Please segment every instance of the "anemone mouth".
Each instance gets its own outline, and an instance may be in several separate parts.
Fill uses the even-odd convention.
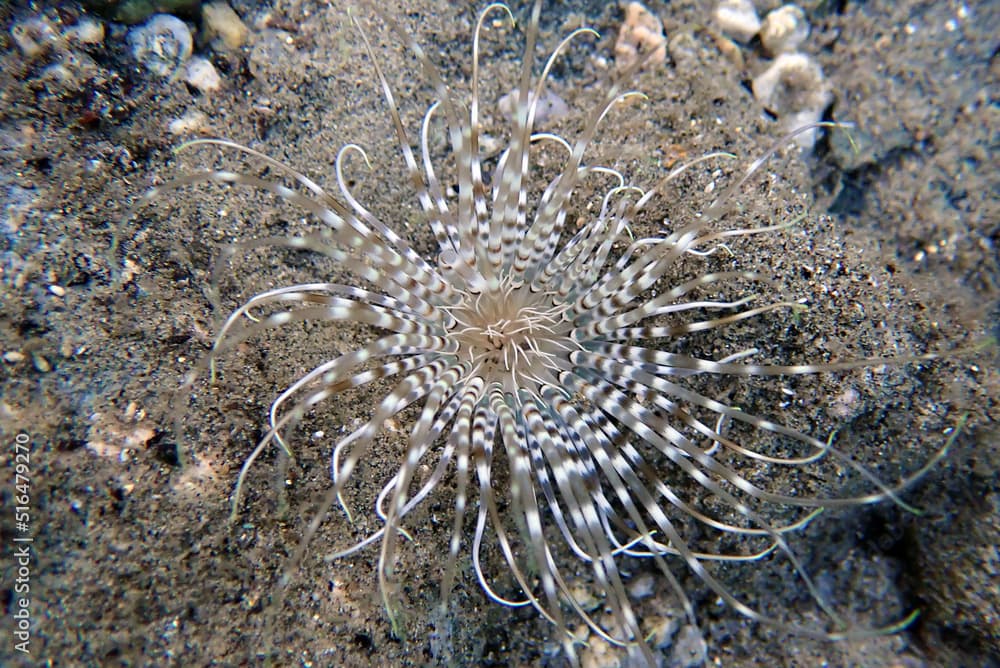
[[[554,383],[560,367],[558,360],[567,360],[571,351],[579,348],[572,337],[573,325],[569,317],[572,305],[563,301],[556,292],[539,290],[506,274],[502,278],[491,282],[478,291],[465,292],[459,305],[448,310],[455,322],[448,334],[457,345],[457,358],[470,364],[470,375],[479,375],[489,383],[499,383],[507,392]]]

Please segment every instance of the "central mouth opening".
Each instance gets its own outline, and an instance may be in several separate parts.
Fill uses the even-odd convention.
[[[450,312],[456,320],[452,334],[459,343],[458,355],[480,373],[507,386],[521,387],[526,379],[539,379],[542,375],[549,376],[558,369],[555,358],[566,355],[574,348],[568,335],[573,327],[565,315],[569,307],[563,304],[551,293],[534,291],[527,285],[505,279],[479,292],[466,294],[462,303]]]

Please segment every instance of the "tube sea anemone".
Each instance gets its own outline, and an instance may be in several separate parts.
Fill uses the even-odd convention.
[[[302,173],[249,147],[222,140],[198,140],[185,145],[222,147],[259,161],[272,177],[218,170],[189,175],[145,193],[142,204],[182,186],[210,182],[260,189],[304,210],[325,225],[316,233],[249,241],[229,248],[220,265],[252,248],[281,247],[323,255],[353,277],[353,282],[311,282],[268,289],[248,299],[227,317],[200,374],[241,344],[265,332],[308,321],[365,325],[372,338],[355,349],[334,355],[292,382],[271,403],[266,433],[244,463],[233,494],[235,515],[253,462],[272,446],[294,457],[294,426],[334,397],[370,386],[388,388],[369,415],[331,446],[329,491],[309,525],[278,591],[276,605],[307,548],[323,549],[311,538],[339,505],[350,520],[347,492],[363,459],[384,457],[374,444],[398,418],[405,423],[405,454],[368,504],[381,525],[367,537],[326,557],[336,561],[370,547],[378,552],[378,577],[386,611],[395,620],[394,568],[407,520],[430,496],[449,488],[450,538],[443,558],[442,601],[465,571],[461,556],[471,554],[471,573],[486,596],[504,607],[531,606],[555,625],[567,658],[578,661],[573,629],[581,624],[607,642],[631,648],[652,666],[657,662],[628,594],[622,564],[634,559],[654,562],[696,625],[695,611],[670,567],[683,562],[721,601],[757,622],[789,626],[736,598],[712,570],[713,561],[755,561],[776,553],[788,559],[804,589],[829,619],[827,627],[796,626],[798,632],[821,638],[853,637],[902,629],[913,615],[881,629],[858,629],[834,610],[785,540],[824,509],[890,500],[905,507],[897,492],[928,469],[945,451],[901,484],[887,485],[832,442],[705,394],[694,383],[705,376],[773,376],[811,374],[883,363],[887,360],[788,365],[755,363],[753,348],[711,360],[680,351],[679,340],[777,312],[793,318],[804,307],[784,300],[762,303],[746,289],[768,290],[769,277],[744,271],[691,272],[690,266],[736,237],[777,232],[788,223],[762,227],[727,226],[732,200],[775,149],[756,161],[693,222],[648,238],[634,238],[632,228],[684,172],[728,155],[714,152],[682,164],[643,190],[614,169],[585,159],[608,110],[635,94],[626,87],[641,59],[609,85],[571,138],[537,130],[536,117],[552,69],[571,42],[595,34],[579,28],[558,44],[536,74],[535,52],[542,3],[532,6],[507,143],[499,152],[487,151],[480,116],[480,39],[488,18],[514,17],[504,4],[490,4],[479,16],[472,42],[470,97],[466,105],[448,88],[423,50],[391,17],[382,17],[415,54],[436,96],[417,129],[406,128],[391,87],[358,21],[409,178],[436,247],[429,255],[355,197],[345,168],[368,158],[360,144],[345,145],[336,159],[336,192],[329,192]],[[863,480],[869,490],[848,497],[814,496],[783,490],[761,473],[780,467],[809,467],[829,460]],[[741,547],[731,552],[698,551],[688,534],[692,530],[738,537]],[[584,184],[604,190],[594,214],[578,223],[569,215]],[[436,170],[432,140],[442,125],[450,150],[452,189]],[[600,618],[574,592],[581,565],[605,607]],[[487,552],[500,553],[505,566],[498,575],[489,568]],[[540,159],[560,166],[540,183]],[[934,359],[932,353],[895,362]]]

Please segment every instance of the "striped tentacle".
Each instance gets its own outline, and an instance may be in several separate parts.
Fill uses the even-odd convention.
[[[838,506],[856,505],[886,498],[896,498],[894,493],[876,480],[872,481],[884,490],[881,494],[852,498],[806,499],[764,492],[693,445],[670,425],[652,415],[648,410],[595,375],[586,373],[590,378],[580,380],[591,385],[579,389],[608,415],[618,421],[644,441],[651,444],[696,482],[768,533],[779,549],[788,559],[816,602],[832,620],[837,631],[830,631],[784,624],[775,619],[754,611],[736,599],[709,574],[684,544],[679,544],[669,532],[664,531],[673,546],[679,550],[693,572],[735,609],[748,618],[773,625],[777,624],[805,636],[831,639],[850,638],[859,639],[894,632],[912,621],[912,614],[903,621],[882,628],[870,629],[851,628],[829,605],[779,531],[763,517],[725,489],[714,479],[696,467],[695,463],[750,496],[771,503],[827,508]],[[659,506],[651,507],[644,501],[645,509],[653,515],[663,515]],[[636,450],[628,445],[621,450],[634,458],[639,456]],[[650,470],[650,476],[656,476],[655,471]],[[925,473],[925,467],[917,475]]]
[[[791,302],[777,302],[752,309],[748,309],[726,316],[707,320],[687,322],[681,324],[669,326],[647,326],[617,329],[604,334],[604,338],[611,340],[628,340],[666,338],[672,338],[696,332],[723,327],[736,322],[756,317],[765,313],[781,309],[798,310],[805,309],[802,305]]]
[[[716,428],[710,427],[696,417],[680,404],[661,395],[654,395],[651,402],[666,415],[688,427],[690,431],[708,439],[710,445],[705,450],[706,455],[711,456],[722,446],[727,450],[737,453],[746,458],[770,464],[794,466],[801,466],[814,463],[824,457],[828,452],[828,448],[816,449],[809,454],[798,457],[789,456],[785,457],[777,457],[765,454],[742,446],[726,436],[719,425],[725,423],[725,416],[720,416]]]
[[[485,400],[477,403],[473,417],[471,449],[470,454],[475,470],[478,486],[479,502],[472,548],[473,567],[479,584],[484,593],[495,602],[508,607],[521,607],[530,605],[530,599],[518,600],[507,599],[498,594],[484,570],[482,553],[484,539],[488,527],[492,526],[501,544],[505,544],[505,536],[496,511],[496,501],[493,489],[493,461],[494,447],[499,419],[497,413],[491,409],[492,396],[499,387],[495,382],[487,387]]]
[[[608,217],[607,210],[610,199],[620,192],[629,192],[630,187],[621,186],[610,190],[604,197],[601,212],[594,221],[586,224],[566,242],[559,244],[563,231],[561,226],[553,228],[550,234],[548,246],[539,259],[540,265],[532,276],[532,290],[542,290],[552,283],[556,284],[555,288],[564,300],[566,295],[589,286],[602,267],[601,258],[626,227],[626,223],[619,218]],[[581,168],[582,172],[591,173],[605,172],[603,168]],[[619,202],[619,210],[625,208]]]
[[[445,83],[424,50],[408,31],[404,30],[392,16],[384,13],[377,6],[373,9],[388,26],[404,41],[420,63],[424,76],[435,90],[435,94],[445,113],[452,153],[456,158],[458,166],[457,174],[459,189],[457,206],[452,219],[458,234],[451,247],[466,270],[479,275],[479,283],[483,280],[477,264],[476,246],[482,222],[479,217],[479,209],[484,207],[477,205],[485,190],[480,174],[475,182],[472,164],[479,164],[478,149],[474,156],[471,148],[479,130],[464,123],[455,103],[455,96],[451,95]],[[383,83],[383,92],[387,99],[391,96],[387,83]],[[399,141],[403,145],[405,132]]]
[[[384,427],[386,420],[427,394],[437,378],[448,366],[442,359],[436,359],[405,377],[379,404],[372,418],[359,428],[338,442],[334,450],[332,469],[333,485],[319,506],[319,510],[306,529],[304,536],[292,558],[292,563],[300,564],[306,548],[334,503],[338,500],[349,516],[349,512],[341,494],[354,469],[371,444]],[[255,452],[276,438],[281,431],[289,428],[297,422],[312,408],[335,394],[329,388],[315,392],[297,403],[293,410],[280,417],[260,441]],[[241,484],[249,467],[245,464],[234,495],[233,515],[235,519]],[[278,594],[279,604],[283,596],[283,590],[290,578],[290,574],[286,572],[281,581],[282,593]],[[342,450],[350,449],[342,465],[338,463]]]
[[[383,237],[390,247],[400,249],[406,259],[423,270],[441,280],[437,275],[436,269],[431,265],[404,240],[396,233],[375,216],[354,197],[349,188],[343,174],[343,163],[346,157],[352,152],[357,152],[362,156],[370,170],[371,166],[364,148],[354,144],[346,144],[338,153],[335,166],[338,186],[345,200],[362,221],[376,231]],[[429,179],[433,176],[431,172]]]
[[[499,436],[507,457],[510,476],[509,497],[519,532],[528,542],[534,567],[538,569],[546,602],[542,601],[532,593],[533,589],[520,564],[518,554],[511,542],[497,508],[493,490],[493,481],[484,477],[489,474],[489,470],[479,466],[480,494],[485,503],[490,522],[511,574],[526,597],[526,601],[511,601],[501,598],[494,599],[506,605],[515,606],[529,604],[560,629],[566,628],[557,594],[556,581],[551,566],[551,556],[544,543],[539,512],[530,475],[531,463],[523,448],[523,428],[509,402],[519,403],[517,399],[508,394],[497,384],[489,388],[488,396],[490,408],[497,417]],[[483,530],[477,527],[477,552],[480,547]],[[495,597],[491,586],[487,591]],[[476,571],[482,576],[479,564]]]
[[[630,490],[633,485],[637,485],[637,492],[643,492],[642,485],[619,449],[626,439],[602,412],[588,411],[580,412],[572,401],[556,392],[550,392],[547,398],[566,423],[572,425],[597,469],[603,474],[623,510],[634,527],[633,531],[643,545],[651,544],[654,531],[648,524],[643,514],[635,503]],[[698,628],[693,608],[683,588],[671,571],[663,558],[664,553],[651,552],[647,555],[654,559],[680,600],[692,625]],[[665,522],[657,522],[657,528],[665,533],[672,544],[678,541],[677,552],[687,549],[662,512],[661,517]],[[563,375],[564,380],[575,381],[573,386],[564,385],[578,392],[587,386],[584,380],[566,371]],[[617,511],[608,505],[602,508],[603,516],[624,525]],[[628,549],[634,541],[619,541],[610,530],[607,535],[612,541]],[[595,500],[606,500],[602,494],[594,496]]]
[[[573,597],[555,561],[544,534],[541,507],[535,493],[535,484],[538,471],[532,466],[531,441],[537,434],[529,434],[525,416],[533,413],[533,399],[530,395],[519,398],[494,392],[491,395],[491,408],[498,414],[501,431],[501,438],[507,457],[511,479],[509,497],[514,508],[514,516],[521,535],[530,548],[530,561],[540,578],[544,602],[533,594],[532,589],[525,580],[515,554],[505,536],[498,517],[494,517],[494,527],[511,570],[528,599],[535,608],[565,633],[566,626],[560,600],[565,600],[579,617],[596,631],[613,642],[618,642],[590,618]],[[564,638],[564,648],[571,661],[575,659],[575,648],[568,633]]]
[[[367,154],[361,147],[354,144],[347,144],[339,151],[336,160],[336,170],[338,186],[343,196],[350,206],[360,215],[366,224],[380,236],[383,242],[404,256],[408,261],[430,273],[434,272],[433,267],[402,238],[394,231],[369,213],[351,194],[343,176],[342,162],[345,156],[352,151],[360,153],[368,164]],[[196,139],[179,146],[177,152],[198,146],[209,145],[236,150],[246,154],[293,179],[318,197],[340,215],[349,218],[343,205],[312,180],[297,170],[256,150],[232,141],[217,139]]]
[[[289,286],[264,292],[254,296],[230,314],[217,336],[213,350],[217,351],[221,344],[228,341],[233,330],[252,329],[253,325],[243,325],[244,318],[260,321],[251,315],[251,311],[262,307],[290,302],[311,308],[311,313],[315,315],[317,307],[329,307],[330,312],[317,319],[346,322],[352,320],[351,313],[343,314],[343,306],[356,305],[358,317],[356,321],[383,326],[379,323],[371,323],[372,318],[385,317],[386,329],[399,332],[405,331],[395,323],[410,322],[413,332],[426,336],[443,336],[447,329],[435,323],[430,323],[406,309],[395,299],[350,286],[328,283],[312,283]],[[296,309],[288,312],[297,313],[302,309]]]
[[[569,444],[550,417],[541,412],[543,408],[533,399],[525,403],[523,412],[529,449],[538,485],[542,491],[551,514],[564,539],[577,556],[583,561],[592,562],[599,554],[592,545],[588,543],[588,550],[581,548],[565,517],[553,487],[553,479],[569,512],[569,516],[577,530],[582,530],[586,527],[581,506],[589,500],[585,497],[577,498],[574,489],[567,484],[573,477],[567,476],[566,469],[574,463],[570,460]]]
[[[452,364],[437,376],[427,391],[422,410],[411,431],[404,461],[393,478],[394,482],[388,512],[384,519],[385,533],[381,542],[378,569],[379,584],[385,606],[391,617],[392,609],[388,596],[387,578],[393,574],[396,535],[401,521],[405,514],[411,481],[429,445],[435,443],[454,416],[462,400],[459,382],[465,371],[462,364]]]
[[[497,10],[502,10],[508,17],[512,26],[516,22],[507,4],[494,3],[487,6],[479,15],[473,37],[473,48],[470,103],[467,145],[467,153],[456,153],[459,173],[464,173],[467,169],[472,180],[477,238],[475,242],[478,266],[488,281],[495,281],[500,277],[502,260],[498,245],[494,246],[495,233],[489,217],[482,174],[480,147],[479,88],[480,42],[485,21],[489,14]]]
[[[304,532],[303,536],[289,562],[295,567],[301,564],[308,546],[335,503],[339,503],[350,518],[350,513],[342,494],[358,462],[368,451],[373,441],[384,428],[387,420],[415,402],[427,396],[440,376],[453,366],[443,358],[438,358],[408,375],[397,384],[390,393],[383,398],[368,421],[359,428],[339,441],[335,447],[331,470],[333,484],[324,497]],[[294,572],[290,569],[283,572],[275,602],[276,609],[280,609],[283,604],[286,591]],[[291,416],[286,416],[261,440],[269,440],[291,420]],[[326,398],[322,393],[316,393],[318,402]],[[311,406],[303,406],[306,411]],[[343,455],[344,462],[339,461]]]
[[[440,250],[458,252],[461,242],[454,215],[447,206],[443,194],[430,168],[426,145],[426,133],[430,118],[437,104],[433,105],[425,115],[422,131],[425,166],[428,166],[428,180],[426,184],[419,169],[397,107],[392,89],[384,75],[361,23],[355,18],[351,18],[360,35],[381,87],[400,150],[404,158],[409,179],[423,211],[428,218],[428,222]],[[411,42],[411,49],[414,45],[411,37],[396,24],[391,23],[395,32]],[[448,104],[450,99],[446,96],[441,99],[443,103]],[[418,53],[423,54],[416,46]]]
[[[483,407],[486,385],[481,377],[470,378],[465,385],[460,406],[451,432],[448,439],[448,446],[457,450],[456,471],[456,489],[452,530],[449,542],[449,555],[442,574],[441,585],[442,606],[444,606],[453,587],[458,561],[458,555],[464,530],[470,474],[470,461],[474,461],[476,449],[484,435],[482,425],[477,423],[478,411]]]
[[[626,216],[630,203],[627,195],[637,192],[641,194],[642,190],[633,186],[622,186],[610,190],[602,208],[601,218],[609,215],[604,211],[608,206],[611,196],[621,193],[627,194],[616,204],[616,210],[610,215],[610,219],[603,221],[604,227],[594,229],[594,239],[600,243],[587,253],[581,253],[566,272],[572,281],[570,294],[577,295],[590,287],[594,283],[604,270],[616,242],[620,241],[628,234],[629,220]]]
[[[401,286],[390,280],[375,266],[357,254],[346,251],[337,246],[334,232],[325,228],[315,233],[300,236],[268,237],[232,244],[224,248],[214,266],[210,283],[213,292],[209,295],[214,305],[221,308],[216,292],[222,278],[229,270],[232,259],[241,253],[260,248],[286,248],[316,253],[326,256],[357,278],[376,286],[384,293],[382,297],[391,300],[392,307],[446,328],[450,327],[453,323],[447,310],[449,304],[461,298],[450,286],[446,294],[441,291],[436,292],[424,285],[411,285]],[[364,291],[361,299],[378,303],[378,292]]]
[[[669,271],[682,253],[703,253],[697,249],[718,240],[731,237],[765,233],[785,228],[792,223],[761,227],[712,232],[707,230],[708,218],[679,229],[663,238],[642,240],[625,255],[630,258],[636,257],[627,264],[621,259],[588,294],[581,297],[578,310],[596,312],[595,318],[609,317],[649,289]],[[675,169],[657,185],[644,193],[625,217],[629,217],[642,208],[664,186],[684,171],[699,163],[719,157],[733,157],[726,153],[712,153],[691,161]]]
[[[901,507],[908,509],[913,509],[898,497],[898,489],[892,489],[883,483],[870,471],[852,458],[826,443],[785,426],[730,407],[660,377],[646,372],[635,366],[618,359],[607,358],[590,352],[576,352],[571,355],[573,363],[592,370],[611,382],[623,387],[633,387],[638,384],[662,394],[673,397],[751,425],[757,429],[782,435],[833,456],[856,471],[880,492],[853,497],[834,498],[820,497],[794,497],[769,492],[753,485],[693,445],[689,454],[702,465],[724,477],[737,488],[753,497],[765,502],[807,507],[836,507],[853,506],[877,502],[888,498]]]
[[[650,444],[693,480],[768,533],[791,563],[814,599],[840,628],[847,627],[834,610],[828,605],[797,557],[779,532],[774,529],[766,519],[728,491],[717,481],[695,466],[695,462],[720,478],[754,497],[774,503],[795,503],[796,498],[773,495],[758,489],[735,472],[705,454],[669,424],[659,419],[643,406],[592,372],[565,375],[563,381],[582,394],[609,417],[625,426],[641,440]],[[737,599],[707,571],[683,539],[637,471],[643,471],[647,479],[658,481],[655,471],[629,441],[619,445],[616,455],[618,462],[616,469],[627,486],[627,495],[636,497],[641,506],[695,574],[709,587],[732,607],[748,618],[772,624],[781,624],[778,620],[757,612]],[[828,631],[795,628],[797,632],[816,637],[828,637]],[[648,533],[644,526],[640,526],[640,531]]]
[[[450,304],[460,298],[454,294],[453,288],[438,275],[436,271],[426,269],[426,263],[414,264],[381,241],[375,233],[341,205],[343,211],[336,212],[327,206],[275,182],[229,171],[209,171],[182,177],[170,183],[171,188],[208,181],[231,185],[238,185],[268,192],[310,213],[333,229],[328,239],[334,246],[347,250],[348,256],[356,259],[367,258],[369,265],[377,271],[378,285],[390,282],[421,299],[425,299],[432,294],[440,295],[443,301]],[[288,241],[287,246],[309,249],[303,242],[294,242],[294,238]],[[392,295],[410,306],[407,295],[402,293]],[[161,193],[165,185],[152,190]],[[329,197],[327,203],[336,201]]]
[[[436,210],[436,214],[426,213],[433,233],[438,243],[439,253],[447,251],[454,254],[459,244],[459,233],[442,186],[434,168],[430,150],[430,124],[436,111],[441,103],[435,100],[428,108],[421,123],[420,140],[421,157],[428,194],[433,201]],[[420,179],[419,173],[415,178]],[[408,145],[405,150],[409,150]]]
[[[521,240],[516,251],[512,267],[513,275],[531,280],[540,269],[553,232],[561,232],[565,221],[568,201],[578,182],[584,154],[596,134],[597,126],[613,105],[634,93],[619,93],[619,85],[612,84],[603,101],[591,113],[585,124],[584,128],[575,140],[570,158],[557,178],[558,184],[549,200],[539,203],[534,219]]]
[[[602,100],[592,111],[584,123],[584,127],[573,144],[571,155],[558,178],[559,185],[550,200],[540,202],[534,220],[519,243],[512,267],[514,275],[532,278],[543,265],[548,241],[553,230],[561,230],[564,224],[568,201],[576,187],[583,164],[583,155],[595,136],[600,123],[615,104],[633,96],[642,96],[637,92],[621,92],[620,81],[630,81],[633,75],[651,59],[655,51],[650,51],[639,58],[623,72],[620,78],[609,85]]]
[[[526,45],[523,54],[516,99],[512,115],[513,125],[509,147],[499,162],[495,177],[497,184],[494,194],[493,214],[490,225],[490,243],[488,249],[489,254],[497,254],[495,246],[499,242],[504,267],[510,267],[514,257],[514,249],[526,224],[526,213],[528,189],[524,182],[529,173],[529,155],[534,115],[534,102],[529,99],[541,8],[541,0],[537,0],[533,4],[526,34]]]
[[[569,404],[569,399],[560,387],[548,386],[541,389],[541,395],[555,410],[560,419],[555,424],[561,435],[574,470],[568,474],[571,482],[579,488],[578,497],[581,501],[581,507],[589,511],[585,503],[593,503],[597,519],[605,535],[613,546],[612,556],[627,553],[640,538],[622,542],[616,538],[610,524],[616,522],[624,526],[617,512],[605,495],[597,468],[584,443],[582,434],[586,432],[578,429],[577,417],[569,421],[566,410],[576,414],[571,408],[562,409]],[[581,559],[588,562],[595,558],[594,554],[601,558],[605,558],[603,552],[584,554],[577,552]],[[589,524],[593,519],[589,513],[585,513]]]
[[[603,638],[618,645],[625,645],[641,636],[638,623],[627,601],[627,597],[614,557],[616,552],[609,543],[605,526],[595,500],[577,473],[578,467],[576,446],[567,438],[563,418],[549,407],[539,396],[524,404],[523,417],[536,478],[545,493],[547,504],[550,512],[559,524],[563,536],[571,546],[583,552],[582,558],[590,564],[600,590],[613,593],[608,598],[613,617],[624,635],[616,638],[595,622],[580,606],[570,591],[564,589],[563,594],[577,615]],[[546,474],[547,468],[551,470],[561,498],[569,510],[572,520],[587,550],[580,550],[570,530],[561,519],[560,505]],[[544,475],[547,484],[541,484]]]
[[[244,462],[238,477],[232,505],[233,515],[237,512],[245,479],[254,462],[273,439],[290,456],[294,456],[280,432],[296,424],[306,412],[326,399],[348,389],[359,387],[376,380],[426,367],[432,357],[425,355],[413,355],[406,359],[394,361],[366,371],[350,375],[352,370],[358,366],[379,357],[407,354],[415,350],[426,350],[429,338],[408,334],[393,334],[374,341],[362,348],[341,355],[320,365],[291,385],[272,404],[269,417],[270,430]],[[296,401],[288,412],[282,415],[281,408],[291,397],[311,387],[319,386],[319,390],[312,390],[303,398]]]
[[[516,251],[516,243],[523,241],[528,229],[526,212],[527,188],[524,184],[530,169],[530,145],[542,140],[553,140],[565,147],[571,159],[573,155],[573,149],[566,141],[556,135],[545,133],[532,133],[535,117],[552,69],[558,58],[573,40],[582,35],[598,36],[596,32],[587,28],[578,28],[563,39],[551,53],[537,79],[532,93],[527,97],[518,90],[518,105],[528,105],[514,109],[515,125],[513,136],[518,138],[511,148],[515,156],[520,154],[521,160],[512,174],[506,168],[501,177],[501,187],[507,190],[507,207],[502,211],[494,209],[494,229],[491,235],[494,239],[498,236],[508,242],[503,248],[505,266],[509,267]],[[544,265],[555,251],[562,230],[565,213],[563,209],[558,223],[549,231],[546,250],[535,264],[539,266]],[[538,210],[545,208],[558,192],[562,173],[550,182],[543,192],[539,201]],[[585,173],[586,168],[578,165],[577,178]],[[515,200],[515,187],[517,208],[512,210],[511,205]],[[526,82],[522,76],[521,86],[527,86]],[[505,160],[504,168],[509,164]],[[496,230],[500,226],[499,236]]]
[[[318,307],[306,307],[274,313],[258,321],[248,324],[231,316],[214,344],[211,352],[188,377],[184,386],[190,386],[197,375],[207,367],[214,373],[215,360],[227,351],[267,330],[282,327],[291,322],[317,320],[363,322],[398,333],[380,339],[363,348],[327,361],[298,380],[272,403],[270,416],[271,428],[245,462],[238,479],[233,505],[234,515],[237,509],[243,483],[250,466],[272,439],[288,454],[292,454],[280,432],[290,420],[294,424],[312,407],[336,393],[348,388],[359,386],[377,378],[415,368],[429,358],[413,354],[421,352],[454,353],[454,343],[444,336],[432,335],[430,328],[411,319],[395,317],[385,310],[370,310],[360,303],[340,298],[341,304]],[[398,366],[389,365],[351,377],[346,375],[351,369],[377,356],[404,355],[414,355],[413,359]],[[294,404],[292,411],[284,418],[278,418],[279,409],[291,396],[318,381],[323,387]],[[332,299],[327,296],[309,295],[310,299]],[[290,293],[276,296],[288,298]],[[174,420],[179,424],[181,413]]]
[[[317,386],[324,392],[337,394],[364,386],[370,383],[404,373],[408,373],[425,365],[434,358],[434,354],[411,354],[420,349],[410,346],[400,346],[386,349],[381,355],[411,355],[402,359],[382,364],[348,375],[334,370],[341,358],[336,358],[318,366],[299,379],[279,395],[272,403],[269,413],[269,423],[273,428],[279,420],[283,405],[295,395]],[[291,454],[280,432],[276,430],[275,439],[280,447]],[[309,402],[308,396],[304,401]]]
[[[771,283],[767,278],[755,273],[733,271],[706,274],[674,286],[653,298],[643,301],[636,307],[613,316],[603,317],[596,317],[583,327],[578,328],[579,336],[585,339],[606,338],[626,339],[647,338],[641,334],[646,328],[638,328],[630,329],[629,326],[651,317],[677,311],[685,305],[678,306],[675,302],[698,288],[717,283],[739,279],[743,279]],[[703,302],[705,308],[711,308],[720,303]],[[632,331],[637,332],[632,337],[628,334]]]
[[[574,302],[574,312],[585,315],[588,321],[609,317],[636,297],[650,288],[694,245],[698,236],[698,227],[694,225],[648,246],[644,245],[636,249],[635,255],[630,264],[620,270],[616,268],[609,270],[592,286],[581,294]]]
[[[618,171],[602,167],[583,168],[589,174],[612,175],[618,180],[618,185],[609,189],[602,201],[602,207],[597,217],[585,223],[581,229],[559,249],[557,254],[544,264],[541,271],[532,282],[532,289],[543,290],[555,282],[555,288],[565,302],[567,295],[581,289],[579,283],[589,283],[592,279],[585,278],[600,271],[612,246],[627,228],[627,222],[619,216],[608,214],[611,200],[621,192],[642,191],[632,186],[625,185],[624,178]],[[622,209],[620,202],[618,212]]]
[[[428,495],[436,489],[445,476],[457,449],[461,451],[461,443],[456,437],[454,428],[438,456],[434,470],[417,492],[407,500],[398,518],[402,519],[421,503]],[[454,394],[444,409],[440,410],[435,418],[434,430],[443,431],[450,420],[456,419],[455,429],[458,429],[458,422],[461,418],[461,411],[470,388],[464,388],[465,394]],[[327,554],[323,560],[330,562],[349,556],[380,540],[387,530],[383,527],[357,543],[343,550]],[[399,478],[397,473],[383,487],[375,501],[376,514],[385,524],[388,515],[383,506],[396,491]],[[418,459],[423,459],[433,446],[433,441],[427,440],[418,444],[420,451]],[[408,537],[407,533],[400,525],[395,528],[401,534]]]

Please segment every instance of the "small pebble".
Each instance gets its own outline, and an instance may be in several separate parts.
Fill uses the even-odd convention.
[[[66,30],[64,34],[69,42],[84,45],[91,45],[103,43],[105,36],[105,28],[102,22],[91,18],[82,18],[80,22]]]
[[[655,589],[655,581],[652,575],[648,574],[644,574],[635,578],[628,586],[628,591],[631,598],[637,600],[646,598],[653,594]]]
[[[193,42],[190,30],[184,22],[173,16],[165,14],[159,14],[154,16],[146,23],[129,31],[127,37],[134,58],[142,64],[153,75],[162,77],[179,73],[182,66],[192,54]]]
[[[614,648],[606,641],[602,638],[598,637],[593,637],[588,640],[586,648],[580,652],[580,664],[581,668],[620,668],[620,658]]]
[[[58,297],[64,297],[66,293],[65,289],[61,286],[57,285],[49,285],[48,288],[49,292]]]
[[[207,126],[208,122],[208,118],[206,114],[195,110],[190,110],[181,117],[169,122],[168,131],[174,135],[185,135],[199,133],[203,131]]]
[[[775,56],[781,53],[792,53],[808,38],[810,31],[810,26],[803,10],[795,4],[787,4],[771,12],[765,17],[760,29],[760,37],[763,48],[771,55]]]
[[[686,625],[681,629],[676,638],[671,656],[671,665],[681,668],[692,668],[701,664],[707,649],[706,642],[697,628],[692,625]]]
[[[250,31],[233,9],[224,2],[213,2],[205,4],[202,8],[202,15],[205,31],[215,47],[224,50],[236,50],[247,42]]]
[[[759,31],[761,27],[761,23],[754,6],[752,0],[721,0],[716,7],[714,14],[715,21],[721,30],[727,35],[737,40],[745,43],[750,41]]]
[[[26,355],[18,351],[8,351],[3,354],[4,361],[13,364],[21,362],[26,359]]]
[[[213,64],[207,59],[200,57],[193,57],[188,63],[185,76],[185,81],[202,93],[209,93],[217,91],[221,86],[221,78]]]
[[[701,45],[690,30],[679,30],[673,32],[669,40],[668,49],[671,57],[679,69],[691,69],[697,66],[699,62],[699,54]]]
[[[584,610],[589,612],[594,610],[599,607],[602,603],[601,599],[594,595],[590,588],[580,584],[573,586],[570,592],[575,602]]]
[[[52,366],[45,357],[38,353],[31,353],[34,368],[41,373],[47,373],[52,370]]]
[[[40,79],[51,85],[61,88],[67,91],[79,91],[84,89],[91,81],[100,76],[101,71],[96,62],[85,53],[69,51],[63,54],[59,60],[46,68],[41,72]]]

